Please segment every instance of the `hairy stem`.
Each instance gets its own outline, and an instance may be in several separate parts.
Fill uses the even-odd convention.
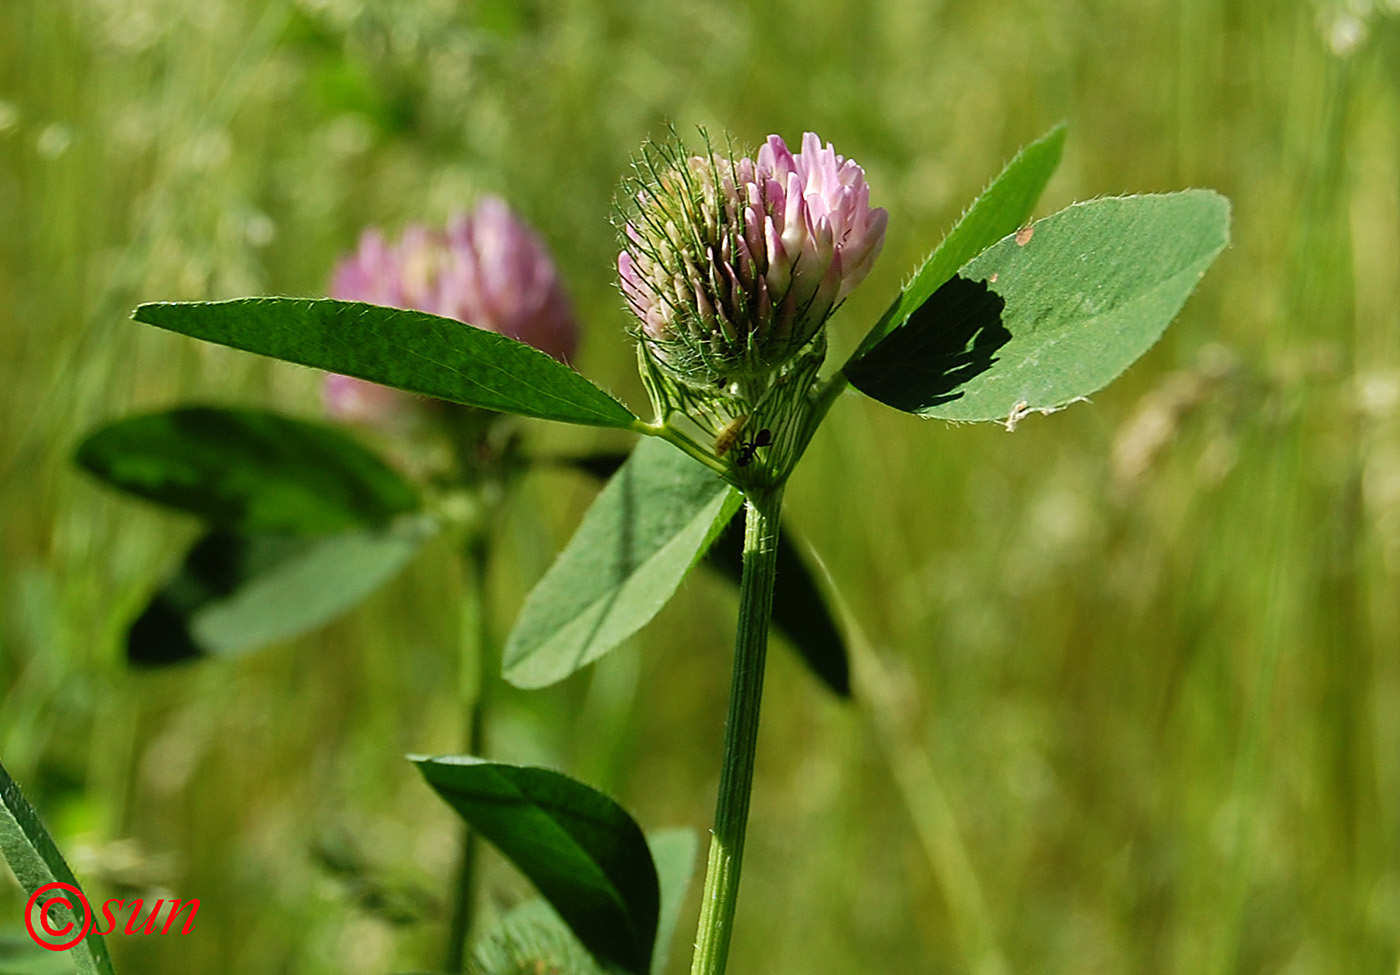
[[[737,900],[754,765],[776,565],[782,491],[781,485],[748,498],[739,615],[723,760],[697,939],[691,975],[724,975]]]

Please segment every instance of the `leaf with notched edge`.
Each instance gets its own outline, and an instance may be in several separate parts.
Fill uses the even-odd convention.
[[[953,420],[1012,420],[1031,411],[1050,411],[1105,387],[1155,343],[1229,239],[1229,203],[1224,197],[1206,189],[1175,193],[1100,199],[1075,205],[1008,236],[973,259],[910,320],[886,337],[846,373],[852,384],[875,399],[918,415]]]

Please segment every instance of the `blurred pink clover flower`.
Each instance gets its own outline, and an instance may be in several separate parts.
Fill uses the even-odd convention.
[[[562,361],[569,361],[577,349],[579,326],[552,259],[541,239],[496,196],[483,197],[473,212],[454,215],[443,229],[411,224],[396,241],[388,242],[379,230],[371,228],[362,234],[357,251],[338,263],[332,275],[329,297],[426,312],[454,319],[522,341]],[[390,422],[411,411],[419,397],[363,380],[334,374],[327,377],[322,393],[327,412],[338,419],[371,424]]]

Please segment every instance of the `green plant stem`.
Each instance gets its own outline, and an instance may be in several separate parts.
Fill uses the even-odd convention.
[[[814,428],[822,422],[833,404],[849,386],[849,381],[843,372],[838,371],[818,385],[812,396],[813,408],[808,423]]]
[[[748,497],[741,592],[732,681],[719,789],[696,944],[691,975],[721,975],[725,971],[737,899],[753,775],[776,566],[782,492],[782,485]]]
[[[466,726],[466,753],[480,757],[485,751],[487,701],[494,659],[492,652],[486,590],[487,565],[489,556],[486,533],[476,532],[464,547],[464,570],[466,575],[461,619],[462,637],[460,643],[460,698]],[[474,919],[476,879],[480,842],[475,831],[464,825],[459,861],[453,889],[452,910],[443,970],[451,974],[465,971],[466,947]]]
[[[716,459],[713,452],[676,428],[662,423],[650,424],[639,420],[632,425],[632,430],[643,435],[656,436],[670,443],[703,465],[723,476],[728,470],[727,464]]]

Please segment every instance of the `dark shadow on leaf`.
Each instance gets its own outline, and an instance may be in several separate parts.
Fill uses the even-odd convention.
[[[127,661],[133,666],[154,668],[192,661],[204,655],[190,633],[190,617],[162,591],[157,594],[143,612],[130,626],[127,636]]]
[[[844,374],[856,388],[887,405],[912,413],[960,398],[962,387],[996,363],[995,353],[1013,338],[1002,322],[1005,300],[986,283],[955,276],[941,287],[901,325],[863,356],[845,367]]]
[[[187,662],[207,655],[211,652],[199,643],[192,629],[195,616],[210,604],[230,596],[249,581],[314,544],[312,540],[291,536],[269,535],[247,535],[225,530],[214,530],[200,538],[189,551],[176,573],[160,590],[127,631],[127,655],[130,665],[141,667],[158,667]]]
[[[265,410],[194,406],[118,419],[89,435],[75,452],[78,464],[108,485],[163,505],[192,513],[213,524],[239,531],[328,535],[369,526],[381,527],[419,505],[417,490],[370,451],[339,429]]]

